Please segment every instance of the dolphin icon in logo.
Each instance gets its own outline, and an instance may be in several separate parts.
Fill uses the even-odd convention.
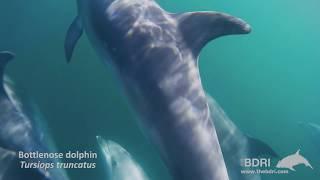
[[[288,156],[279,161],[276,167],[279,168],[285,168],[289,169],[293,171],[295,171],[296,170],[292,167],[302,164],[303,164],[307,167],[310,167],[312,170],[313,168],[307,159],[303,157],[300,153],[300,148],[296,153]]]

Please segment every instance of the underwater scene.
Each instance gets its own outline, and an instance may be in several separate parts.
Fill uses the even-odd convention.
[[[320,33],[320,1],[276,0],[263,1],[187,0],[117,0],[37,1],[1,0],[0,5],[0,170],[0,180],[208,180],[318,180],[320,176],[320,97],[320,52],[319,47]],[[52,158],[31,157],[33,152],[52,152]],[[85,152],[87,156],[79,159],[78,153]],[[47,163],[49,167],[40,167],[39,163]],[[71,165],[82,163],[82,167],[66,166]]]

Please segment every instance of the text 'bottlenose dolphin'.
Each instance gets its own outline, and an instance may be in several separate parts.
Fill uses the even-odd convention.
[[[122,83],[124,88],[134,108],[139,114],[139,123],[144,133],[160,151],[162,157],[175,180],[229,180],[227,172],[215,129],[211,117],[205,92],[202,86],[198,66],[198,57],[201,50],[209,41],[225,35],[238,34],[246,34],[250,32],[250,26],[242,20],[223,13],[215,12],[195,12],[179,14],[172,14],[165,11],[153,0],[77,0],[79,15],[72,24],[68,31],[65,44],[66,55],[68,62],[72,56],[72,52],[84,29],[93,46],[105,62],[113,67]]]

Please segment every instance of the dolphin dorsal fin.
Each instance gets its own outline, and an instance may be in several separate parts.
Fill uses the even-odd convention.
[[[251,30],[250,25],[244,21],[238,18],[231,16],[227,14],[216,12],[191,12],[178,15],[173,15],[177,19],[179,28],[182,33],[187,44],[192,50],[195,57],[199,56],[201,49],[210,41],[222,36],[236,34],[248,34]]]
[[[299,155],[300,155],[300,151],[302,151],[300,149],[294,154]]]
[[[0,81],[1,87],[3,86],[3,82],[5,67],[9,61],[11,61],[15,56],[12,52],[6,51],[1,51],[0,54]]]
[[[65,45],[64,43],[65,53],[66,59],[68,63],[70,62],[73,54],[73,52],[77,44],[77,43],[81,37],[83,33],[83,27],[81,19],[78,15],[73,21],[69,28],[67,32],[67,34],[65,38]]]

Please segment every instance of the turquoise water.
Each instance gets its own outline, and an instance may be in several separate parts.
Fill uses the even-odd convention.
[[[303,178],[310,180],[317,180],[320,176],[320,159],[305,129],[296,123],[300,121],[320,123],[320,112],[318,108],[320,104],[320,75],[319,66],[320,54],[318,42],[320,41],[319,1],[315,0],[300,1],[296,0],[284,0],[254,1],[250,0],[234,1],[210,0],[162,0],[158,2],[167,10],[173,12],[212,10],[226,12],[244,19],[251,24],[253,31],[250,35],[225,37],[210,43],[203,51],[200,58],[200,68],[205,88],[220,104],[232,119],[243,131],[268,143],[283,157],[294,152],[301,148],[302,154],[306,156],[314,167],[313,171],[302,166],[297,167],[297,171],[288,175],[268,176],[267,179],[282,180],[299,180]],[[147,173],[155,180],[167,180],[169,176],[156,151],[143,137],[134,121],[134,116],[128,106],[110,69],[105,67],[95,54],[86,37],[82,37],[72,62],[69,66],[64,62],[63,43],[66,30],[76,13],[75,1],[26,1],[12,0],[0,2],[0,50],[13,50],[17,55],[16,60],[9,65],[7,72],[20,88],[24,89],[37,103],[48,122],[49,129],[60,151],[75,150],[99,150],[95,140],[96,134],[117,141],[127,149],[144,168]],[[101,157],[95,170],[68,170],[69,177],[76,180],[105,179],[104,169]]]

